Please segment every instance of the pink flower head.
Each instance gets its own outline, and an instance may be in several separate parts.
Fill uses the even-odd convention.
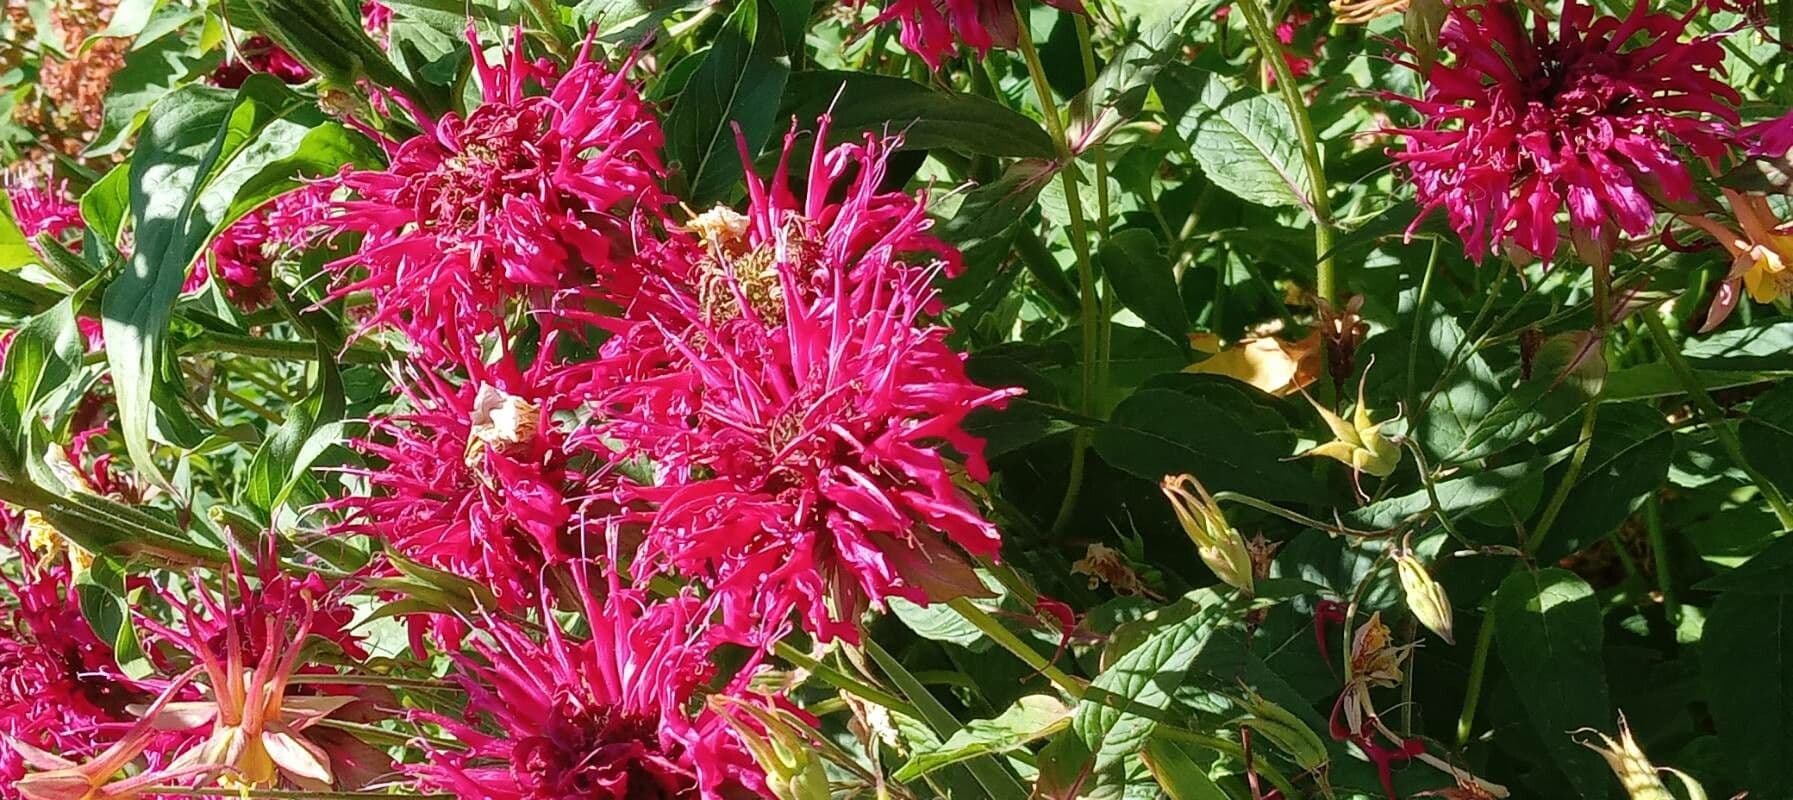
[[[962,357],[945,344],[946,330],[920,321],[935,298],[928,281],[958,255],[926,232],[925,197],[879,192],[884,157],[895,142],[869,139],[859,145],[815,149],[801,202],[788,184],[790,145],[770,187],[749,178],[750,209],[745,217],[720,208],[697,220],[711,254],[695,267],[696,296],[672,297],[672,308],[607,344],[599,371],[601,432],[628,456],[645,456],[658,466],[655,486],[623,485],[624,499],[657,506],[637,563],[699,579],[712,590],[726,625],[745,640],[763,642],[780,635],[794,611],[806,628],[825,638],[855,637],[859,613],[893,594],[920,602],[982,590],[951,542],[981,557],[997,554],[999,534],[955,484],[945,448],[964,458],[971,478],[985,477],[980,441],[963,430],[964,417],[977,407],[999,406],[1011,392],[986,390],[967,379]]]
[[[253,583],[235,556],[223,592],[215,591],[195,577],[184,598],[163,591],[163,598],[180,610],[183,624],[172,626],[144,617],[139,623],[159,649],[161,661],[183,653],[202,674],[206,690],[204,699],[172,702],[151,717],[159,729],[185,733],[185,747],[169,766],[221,773],[246,786],[260,788],[291,786],[320,792],[336,786],[358,787],[384,770],[383,755],[357,740],[311,729],[329,716],[341,717],[359,698],[353,694],[319,694],[294,684],[295,675],[333,672],[318,659],[321,652],[332,652],[337,659],[362,660],[368,655],[349,628],[353,613],[339,598],[343,585],[328,588],[315,572],[300,578],[281,569],[272,537],[258,555]]]
[[[452,655],[470,699],[463,719],[421,714],[451,733],[466,749],[431,749],[425,762],[414,769],[425,789],[493,800],[558,800],[575,797],[596,800],[668,800],[690,798],[744,798],[765,796],[762,774],[722,719],[706,709],[693,716],[686,711],[694,689],[714,677],[703,632],[700,603],[689,594],[659,601],[624,583],[613,569],[605,569],[608,585],[599,600],[588,583],[589,561],[574,567],[576,588],[591,635],[579,640],[562,633],[544,604],[545,636],[534,636],[505,620],[485,619],[480,628],[489,636]]]
[[[332,265],[338,276],[336,296],[363,291],[372,294],[372,313],[365,325],[393,324],[407,334],[424,360],[436,363],[460,357],[483,334],[500,330],[514,302],[548,322],[592,322],[591,301],[629,296],[640,281],[630,245],[644,216],[657,218],[668,200],[655,183],[663,171],[659,151],[663,138],[655,115],[630,82],[593,59],[589,40],[564,75],[547,62],[527,59],[520,27],[507,64],[488,66],[472,28],[468,29],[484,103],[467,115],[433,120],[412,109],[425,134],[389,146],[390,166],[378,171],[347,171],[340,180],[353,193],[331,220],[334,231],[365,234],[360,253]]]
[[[66,198],[67,186],[65,181],[59,181],[48,187],[16,186],[8,188],[12,216],[28,240],[46,233],[60,241],[66,232],[83,230],[84,225],[79,206]]]
[[[882,0],[874,25],[896,21],[900,26],[899,39],[904,47],[921,58],[934,70],[956,53],[961,43],[981,55],[989,52],[993,47],[1014,48],[1018,42],[1016,6],[1005,0]],[[1075,13],[1085,13],[1080,0],[1046,0],[1051,6]]]
[[[379,0],[366,0],[360,5],[364,28],[370,33],[384,38],[390,29],[393,13],[391,8]]]
[[[369,437],[356,443],[356,449],[382,463],[361,471],[373,491],[336,500],[336,506],[350,512],[340,530],[364,534],[385,542],[403,556],[489,585],[506,612],[525,608],[536,598],[542,566],[581,553],[582,543],[571,524],[575,504],[585,493],[583,476],[568,463],[568,435],[551,417],[568,405],[546,382],[543,358],[523,372],[503,360],[497,365],[471,364],[472,379],[457,386],[427,371],[402,390],[411,409],[400,415],[373,421]],[[542,349],[554,348],[552,335]]]
[[[23,540],[10,539],[22,563],[23,576],[17,580],[0,576],[0,582],[17,602],[0,616],[0,785],[0,798],[18,797],[9,788],[26,774],[28,748],[53,753],[70,761],[92,757],[119,739],[135,720],[126,707],[150,700],[154,691],[125,677],[119,670],[111,647],[97,638],[81,612],[67,560],[40,558]]]
[[[266,36],[256,35],[240,43],[236,49],[235,56],[217,67],[208,78],[208,82],[221,88],[232,89],[240,87],[252,74],[266,73],[287,84],[300,84],[312,79],[312,72],[302,63]]]
[[[1440,38],[1441,51],[1452,56],[1430,68],[1425,98],[1405,98],[1426,119],[1420,127],[1396,130],[1405,148],[1393,156],[1410,171],[1423,209],[1444,208],[1471,257],[1478,260],[1503,245],[1513,245],[1546,260],[1554,258],[1559,239],[1557,215],[1565,210],[1578,242],[1607,253],[1620,232],[1637,237],[1651,232],[1658,203],[1695,200],[1691,175],[1673,146],[1678,142],[1700,157],[1714,160],[1726,154],[1729,125],[1736,123],[1737,92],[1713,76],[1723,74],[1724,50],[1714,37],[1682,38],[1690,18],[1654,12],[1641,0],[1625,18],[1601,15],[1580,0],[1567,2],[1554,36],[1544,18],[1535,16],[1529,36],[1523,29],[1516,2],[1488,0],[1452,5]]]
[[[211,268],[227,298],[240,309],[251,311],[272,303],[272,266],[281,258],[316,244],[325,232],[330,209],[330,195],[336,185],[332,180],[310,184],[280,196],[242,217],[215,237],[209,248]]]

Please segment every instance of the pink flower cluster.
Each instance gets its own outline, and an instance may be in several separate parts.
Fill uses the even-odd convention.
[[[419,648],[430,630],[450,653],[472,701],[463,719],[426,715],[465,746],[436,749],[414,773],[434,789],[495,798],[759,796],[763,780],[732,722],[695,698],[700,687],[759,704],[743,691],[770,646],[798,627],[821,639],[857,638],[862,613],[896,596],[924,603],[983,591],[969,557],[995,558],[1001,540],[963,486],[984,477],[980,442],[962,427],[972,409],[1000,405],[1010,392],[976,386],[938,325],[931,279],[958,266],[958,252],[927,233],[926,196],[880,190],[894,139],[823,148],[792,132],[770,180],[749,177],[746,211],[722,207],[676,221],[664,187],[658,114],[625,77],[582,51],[565,72],[526,57],[519,39],[502,65],[474,64],[484,103],[466,114],[431,119],[412,109],[423,135],[390,144],[386,169],[343,172],[325,224],[331,235],[360,235],[359,251],[331,265],[337,295],[367,298],[361,331],[397,331],[409,344],[399,408],[373,421],[349,475],[369,489],[334,502],[340,532],[374,536],[407,560],[461,576],[491,591],[478,615],[412,617]],[[724,644],[747,647],[748,665],[719,690],[711,655]],[[593,630],[574,638],[553,624],[556,610],[582,614]],[[534,612],[545,624],[533,630],[516,622]]]
[[[1426,73],[1428,87],[1423,97],[1405,100],[1425,118],[1421,125],[1396,131],[1403,143],[1394,156],[1412,177],[1423,210],[1443,209],[1475,260],[1508,245],[1546,260],[1554,259],[1559,243],[1559,215],[1564,214],[1583,258],[1604,258],[1621,234],[1640,237],[1653,231],[1659,205],[1695,200],[1693,177],[1676,148],[1680,146],[1712,162],[1726,155],[1737,121],[1738,92],[1722,82],[1724,50],[1715,37],[1683,38],[1694,10],[1680,17],[1650,10],[1647,0],[1639,0],[1626,17],[1605,16],[1581,0],[1567,2],[1553,32],[1542,15],[1533,15],[1529,32],[1513,0],[1487,0],[1452,5],[1438,43],[1445,56]]]

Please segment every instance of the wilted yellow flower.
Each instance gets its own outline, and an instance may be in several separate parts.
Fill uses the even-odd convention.
[[[1453,610],[1449,599],[1443,587],[1433,579],[1425,567],[1410,549],[1404,549],[1395,559],[1397,572],[1404,591],[1407,606],[1420,623],[1450,644],[1454,644],[1453,631]]]
[[[1320,444],[1302,454],[1335,459],[1351,467],[1354,473],[1367,473],[1377,477],[1386,477],[1394,472],[1400,460],[1401,451],[1381,430],[1387,421],[1379,423],[1373,421],[1364,398],[1364,381],[1360,379],[1356,404],[1350,420],[1345,419],[1308,397],[1310,403],[1320,415],[1334,436],[1334,440]],[[1367,367],[1363,377],[1367,379]]]
[[[1741,231],[1731,229],[1716,221],[1703,216],[1683,215],[1682,219],[1715,237],[1733,257],[1732,267],[1710,307],[1702,331],[1716,328],[1735,308],[1741,288],[1757,303],[1767,303],[1793,295],[1793,232],[1777,218],[1764,196],[1723,189]]]
[[[1674,800],[1674,796],[1659,778],[1662,772],[1672,773],[1681,781],[1691,800],[1706,800],[1706,793],[1699,783],[1686,774],[1674,769],[1655,767],[1648,759],[1635,740],[1622,714],[1619,719],[1619,737],[1616,741],[1602,732],[1585,729],[1581,732],[1594,732],[1603,744],[1584,741],[1580,743],[1601,755],[1618,777],[1630,800]]]
[[[1179,521],[1186,533],[1197,546],[1199,555],[1221,580],[1249,594],[1254,591],[1252,560],[1244,539],[1226,520],[1217,503],[1204,487],[1192,475],[1165,476],[1160,488],[1168,498]]]
[[[1404,678],[1402,665],[1412,652],[1413,645],[1394,646],[1392,632],[1380,619],[1380,612],[1376,612],[1355,631],[1347,664],[1346,687],[1342,702],[1345,716],[1351,733],[1362,733],[1364,719],[1376,717],[1369,692],[1373,688],[1390,688],[1400,685]]]
[[[1317,379],[1321,369],[1320,337],[1317,329],[1302,339],[1291,343],[1270,333],[1260,336],[1251,336],[1223,347],[1218,337],[1210,333],[1191,334],[1188,341],[1196,352],[1209,354],[1206,358],[1184,369],[1187,373],[1224,375],[1249,384],[1265,392],[1281,396],[1294,393]]]

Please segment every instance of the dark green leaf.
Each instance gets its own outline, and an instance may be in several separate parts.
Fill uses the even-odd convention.
[[[1284,419],[1254,403],[1248,387],[1219,380],[1193,380],[1204,376],[1179,376],[1179,389],[1148,387],[1132,394],[1117,407],[1108,422],[1097,429],[1094,446],[1108,464],[1155,483],[1167,475],[1191,473],[1213,491],[1238,491],[1264,499],[1307,500],[1320,494],[1308,465],[1289,460],[1298,435]]]
[[[1745,458],[1786,497],[1793,491],[1793,383],[1782,383],[1756,399],[1751,405],[1748,414],[1737,427]]]
[[[108,360],[118,400],[120,425],[135,468],[149,477],[160,476],[149,449],[153,397],[165,356],[162,345],[179,291],[191,265],[228,214],[237,192],[266,166],[286,159],[302,146],[311,128],[323,120],[317,108],[269,76],[256,74],[237,93],[189,85],[161,100],[151,111],[130,168],[131,206],[136,242],[132,260],[107,289],[102,301]]]
[[[1769,597],[1729,592],[1718,599],[1704,625],[1699,659],[1706,698],[1736,780],[1751,790],[1750,796],[1775,797],[1793,784],[1793,593]]]
[[[1037,122],[994,101],[976,95],[941,91],[903,78],[841,71],[806,71],[791,75],[780,116],[795,116],[802,125],[826,113],[831,121],[828,145],[861,140],[864,134],[901,134],[906,149],[946,148],[972,154],[1049,159],[1055,154],[1051,140]]]
[[[774,7],[769,0],[748,0],[740,3],[727,19],[718,38],[678,98],[666,122],[667,149],[671,160],[680,166],[687,181],[689,198],[699,205],[722,201],[743,174],[737,130],[749,155],[757,153],[771,135],[790,70]]]
[[[1600,757],[1574,740],[1571,733],[1581,728],[1609,729],[1615,717],[1609,701],[1602,658],[1603,632],[1600,607],[1591,588],[1580,578],[1564,570],[1554,568],[1537,571],[1519,570],[1502,583],[1494,600],[1497,651],[1534,732],[1557,768],[1562,771],[1581,798],[1607,798],[1612,775]]]
[[[1162,250],[1156,237],[1146,230],[1130,229],[1116,233],[1102,243],[1097,256],[1103,273],[1112,284],[1117,297],[1146,324],[1180,345],[1186,344],[1190,325],[1177,285],[1171,262]]]
[[[1152,737],[1147,743],[1143,756],[1148,768],[1171,800],[1230,800],[1229,796],[1208,776],[1207,769],[1193,759],[1182,744],[1160,737]]]
[[[1545,543],[1540,548],[1540,555],[1547,559],[1559,557],[1605,536],[1627,518],[1647,496],[1665,482],[1675,447],[1672,433],[1660,413],[1646,405],[1634,403],[1603,406],[1583,469]]]
[[[288,411],[285,421],[263,444],[251,462],[243,496],[247,503],[262,513],[264,522],[270,522],[314,461],[329,447],[339,441],[345,404],[341,379],[329,348],[319,343],[316,363],[318,372],[315,385],[306,398]]]

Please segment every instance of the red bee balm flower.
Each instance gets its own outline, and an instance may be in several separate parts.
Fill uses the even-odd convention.
[[[564,74],[526,57],[520,28],[506,65],[484,64],[478,39],[469,28],[484,103],[465,117],[450,115],[436,122],[411,109],[424,134],[388,147],[391,165],[383,171],[347,171],[340,180],[353,193],[330,219],[335,232],[360,231],[365,237],[359,253],[332,266],[339,275],[336,293],[369,292],[374,306],[367,325],[393,324],[408,334],[424,361],[441,362],[465,353],[481,334],[498,331],[512,301],[523,301],[527,310],[547,309],[570,295],[626,296],[635,287],[631,213],[659,214],[667,201],[658,187],[662,134],[650,108],[630,83],[591,58],[590,41]],[[366,270],[360,277],[349,277],[356,266]],[[530,93],[537,84],[547,93]]]
[[[1517,4],[1504,0],[1453,5],[1440,37],[1441,52],[1454,56],[1430,68],[1426,95],[1405,100],[1426,118],[1421,127],[1396,130],[1405,148],[1393,156],[1410,171],[1423,209],[1444,208],[1472,258],[1479,259],[1502,245],[1513,245],[1548,261],[1559,246],[1557,215],[1565,210],[1577,243],[1607,253],[1620,232],[1638,237],[1651,232],[1659,203],[1695,199],[1691,175],[1673,148],[1677,141],[1702,158],[1716,159],[1726,154],[1730,125],[1736,123],[1737,92],[1714,77],[1723,74],[1721,45],[1711,37],[1682,38],[1690,18],[1652,12],[1643,0],[1624,18],[1600,15],[1578,0],[1566,3],[1555,36],[1537,16],[1529,36],[1523,31]]]
[[[895,142],[868,140],[862,145],[816,150],[801,203],[786,184],[787,162],[769,188],[749,179],[750,209],[746,217],[720,208],[693,221],[711,254],[695,265],[696,296],[673,295],[667,311],[607,344],[600,370],[613,387],[600,393],[601,432],[629,456],[644,455],[660,467],[656,486],[623,485],[624,499],[657,506],[637,563],[699,579],[712,589],[731,630],[752,642],[777,635],[795,610],[806,628],[826,638],[855,635],[857,616],[893,594],[920,602],[982,590],[949,541],[979,556],[997,553],[999,534],[955,485],[943,445],[965,457],[972,478],[985,477],[980,442],[961,427],[966,415],[977,407],[999,406],[1011,392],[978,387],[966,377],[962,357],[945,344],[946,331],[917,320],[934,299],[928,280],[958,255],[928,234],[923,197],[878,192],[885,155]]]
[[[961,42],[979,54],[988,53],[993,47],[1014,48],[1018,42],[1016,6],[1006,0],[883,0],[880,12],[871,24],[882,24],[897,20],[901,27],[899,38],[904,47],[923,59],[931,68],[937,69],[954,54]],[[1051,5],[1067,11],[1083,13],[1081,0],[1045,0]]]
[[[381,539],[409,558],[488,584],[505,610],[524,608],[535,597],[541,566],[577,553],[569,523],[574,513],[570,499],[584,495],[581,476],[567,465],[567,435],[549,417],[561,403],[546,387],[539,369],[524,373],[502,367],[473,364],[473,379],[457,387],[427,372],[405,391],[411,410],[394,417],[374,420],[370,437],[355,446],[385,464],[363,472],[373,491],[348,495],[334,504],[351,512],[342,529]]]
[[[425,763],[412,768],[426,789],[494,800],[558,800],[577,797],[605,800],[735,799],[767,796],[759,769],[721,718],[706,710],[693,718],[683,712],[693,689],[713,676],[706,647],[695,646],[687,632],[695,629],[696,603],[689,595],[654,602],[612,573],[601,601],[593,594],[583,562],[574,573],[592,635],[586,641],[571,639],[550,624],[546,636],[537,639],[506,620],[487,618],[480,627],[491,636],[452,654],[470,699],[463,718],[419,714],[454,735],[466,749],[431,749]],[[543,620],[555,619],[544,607]]]

